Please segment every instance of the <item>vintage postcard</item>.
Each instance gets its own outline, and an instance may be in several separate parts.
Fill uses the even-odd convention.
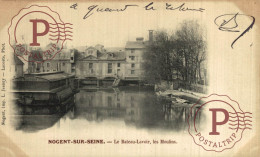
[[[205,1],[201,0],[195,1],[148,1],[67,1],[57,0],[51,1],[12,0],[8,1],[0,1],[0,85],[0,157],[63,157],[108,156],[112,157],[139,156],[198,157],[221,156],[259,156],[260,152],[260,107],[260,92],[259,13],[259,2],[255,0],[227,1],[223,0]]]

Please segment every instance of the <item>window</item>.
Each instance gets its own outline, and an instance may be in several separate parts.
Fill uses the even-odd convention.
[[[108,99],[107,103],[108,101],[108,107],[111,107],[112,105],[112,97],[110,96],[106,97],[108,98],[107,101]]]
[[[89,69],[92,69],[93,67],[93,63],[89,63]]]
[[[65,66],[65,63],[63,61],[62,65]]]
[[[93,67],[93,63],[89,63],[89,67],[90,73],[93,73],[94,72]]]
[[[50,67],[50,63],[48,61],[47,66],[48,67]]]
[[[58,63],[57,66],[57,71],[61,71],[61,63]]]
[[[108,63],[108,73],[112,73],[112,63]]]
[[[110,53],[109,55],[110,57],[114,57],[114,53]]]
[[[130,56],[128,57],[132,60],[135,60],[135,56]]]
[[[131,74],[135,74],[135,70],[131,70]]]
[[[131,68],[134,68],[135,66],[135,64],[131,64]]]
[[[117,67],[120,67],[120,63],[117,63]]]
[[[89,106],[93,106],[93,98],[94,100],[93,96],[90,96],[88,102],[89,100]]]
[[[135,51],[136,50],[131,50],[131,53],[134,53]]]

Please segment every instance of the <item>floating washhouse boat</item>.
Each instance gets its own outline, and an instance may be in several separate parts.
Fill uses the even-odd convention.
[[[44,72],[42,73],[36,73],[26,74],[22,77],[16,78],[13,80],[13,84],[12,86],[15,99],[18,106],[37,106],[41,110],[46,109],[46,106],[51,107],[59,108],[63,106],[67,109],[67,104],[71,104],[72,99],[71,97],[76,93],[76,88],[75,75],[68,74],[63,72]],[[50,111],[47,111],[46,114],[50,113]]]

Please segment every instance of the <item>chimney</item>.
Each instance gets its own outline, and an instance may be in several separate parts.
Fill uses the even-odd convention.
[[[153,40],[153,30],[149,30],[149,41],[152,42]]]
[[[145,39],[142,37],[138,37],[137,36],[136,41],[143,41]]]

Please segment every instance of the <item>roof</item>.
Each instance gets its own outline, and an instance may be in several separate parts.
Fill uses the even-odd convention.
[[[31,78],[37,78],[46,80],[51,81],[61,80],[64,79],[69,78],[75,76],[73,75],[62,72],[43,72],[41,73],[35,73],[25,74],[24,78],[27,80],[26,78],[28,78],[28,80],[31,80]]]
[[[100,57],[100,59],[117,59],[115,60],[120,59],[125,59],[126,55],[125,56],[125,51],[121,51],[123,52],[109,52],[103,53]]]
[[[126,44],[125,48],[128,49],[142,49],[146,47],[147,42],[145,41],[128,41]]]
[[[32,61],[38,61],[42,62],[43,60],[42,56],[43,58],[43,52],[40,50],[32,50],[31,53],[32,55],[29,56],[29,62]]]
[[[81,59],[82,60],[90,60],[95,61],[93,60],[98,61],[104,61],[111,60],[109,61],[118,60],[125,60],[126,58],[126,56],[125,51],[121,51],[123,52],[108,52],[102,53],[97,57],[91,55]]]
[[[123,47],[109,47],[105,48],[105,51],[108,52],[120,52],[124,51],[125,48]]]
[[[53,81],[60,80],[72,77],[73,76],[75,75],[71,75],[64,73],[59,73],[57,74],[52,74],[46,75],[34,76],[37,78],[46,79],[44,80]]]
[[[125,52],[125,51],[121,52],[107,52],[102,54],[99,58],[101,60],[125,60],[126,57]]]
[[[54,60],[70,60],[71,55],[70,50],[64,49],[66,50],[63,50],[57,54],[55,56],[53,59]]]
[[[97,60],[97,57],[93,56],[94,55],[90,55],[81,59],[86,60]]]
[[[34,75],[36,76],[37,75],[47,75],[51,74],[64,73],[63,71],[58,71],[54,72],[44,72],[36,73],[32,73],[24,74],[28,76]]]

